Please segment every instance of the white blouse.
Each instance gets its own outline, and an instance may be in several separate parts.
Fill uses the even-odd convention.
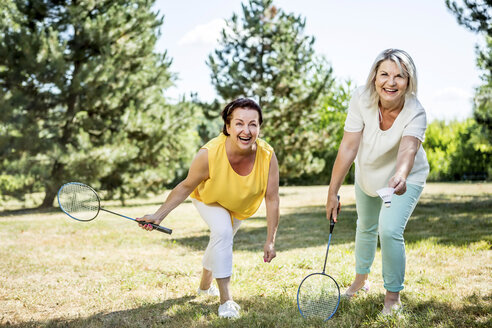
[[[365,91],[365,87],[360,87],[355,90],[350,102],[344,130],[348,132],[362,132],[361,140],[355,163],[355,179],[360,188],[368,195],[377,197],[377,190],[387,186],[390,178],[395,174],[397,158],[400,142],[403,136],[412,136],[424,142],[427,124],[425,110],[414,95],[406,95],[404,107],[395,120],[393,124],[389,129],[384,131],[380,129],[378,106],[371,103],[369,99],[369,92]],[[425,152],[421,144],[417,152],[412,170],[407,178],[407,183],[424,186],[429,171],[429,167]]]

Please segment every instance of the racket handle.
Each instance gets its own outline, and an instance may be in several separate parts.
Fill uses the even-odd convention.
[[[153,228],[161,232],[168,234],[172,234],[172,229],[171,229],[164,227],[163,227],[159,225],[152,224]]]
[[[330,234],[332,233],[335,225],[335,221],[330,216]],[[338,202],[337,215],[340,211],[340,195],[337,195],[337,197],[339,204]]]
[[[172,229],[167,228],[159,225],[148,222],[142,221],[136,221],[137,223],[147,225],[145,224],[150,224],[155,230],[168,234],[172,234]]]
[[[136,222],[143,225],[150,224],[154,229],[167,234],[172,234],[172,229],[166,228],[159,225],[144,221],[138,221],[135,219],[118,213],[102,208],[99,209],[110,213]]]

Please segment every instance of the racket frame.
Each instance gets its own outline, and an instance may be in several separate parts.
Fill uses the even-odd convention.
[[[133,221],[139,224],[145,225],[149,224],[156,230],[168,234],[172,234],[172,229],[167,228],[156,224],[144,221],[138,221],[135,219],[115,212],[105,209],[100,206],[100,198],[95,190],[91,187],[85,184],[78,182],[70,182],[64,184],[59,190],[57,194],[57,199],[61,210],[71,218],[83,222],[88,222],[94,220],[97,216],[101,210]],[[88,220],[79,219],[70,214],[65,210],[61,204],[60,199],[60,193],[67,185],[78,185],[85,188],[89,189],[93,192],[97,199],[98,203],[98,209],[96,215],[92,218]]]
[[[337,303],[334,309],[328,318],[327,318],[322,321],[326,321],[332,318],[336,312],[339,306],[341,297],[340,293],[340,289],[338,284],[334,278],[327,274],[324,271],[320,273],[314,273],[310,274],[303,279],[300,284],[298,288],[297,295],[297,301],[298,309],[300,313],[303,318],[307,319],[307,318],[302,311],[299,302],[299,296],[302,284],[310,277],[314,276],[315,275],[320,275],[325,276],[329,278],[334,282],[336,287],[337,287],[338,293],[338,298]]]
[[[57,199],[60,209],[71,218],[78,221],[83,222],[88,222],[94,220],[98,215],[101,209],[100,203],[100,199],[96,191],[91,187],[85,184],[78,182],[68,182],[70,183],[65,183],[59,190],[57,194]],[[92,191],[94,194],[97,200],[98,205],[97,208],[98,208],[96,213],[93,218],[89,219],[86,220],[75,217],[66,211],[62,205],[61,206],[60,198],[60,194],[65,187],[69,186],[70,185],[78,185],[82,187],[86,188]]]
[[[322,273],[314,273],[310,274],[303,279],[300,284],[298,288],[297,297],[297,301],[298,309],[302,317],[306,318],[301,309],[299,302],[299,296],[301,287],[305,280],[310,277],[314,275],[323,275],[328,277],[334,281],[338,291],[338,297],[337,304],[335,308],[329,317],[323,320],[324,321],[331,319],[336,312],[339,306],[341,297],[340,293],[340,289],[338,284],[334,278],[327,274],[325,272],[331,239],[335,224],[335,222],[330,216],[330,231],[325,258],[323,269]],[[339,202],[337,212],[341,211],[340,210],[340,204]],[[340,196],[337,194],[338,201],[340,200]]]

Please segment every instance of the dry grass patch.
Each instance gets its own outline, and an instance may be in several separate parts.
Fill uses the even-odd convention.
[[[491,259],[492,233],[492,184],[429,184],[406,230],[407,256],[406,287],[402,295],[406,310],[401,318],[384,319],[379,316],[384,295],[381,273],[381,257],[378,251],[370,278],[373,283],[372,292],[350,302],[342,302],[338,312],[329,323],[302,320],[297,310],[296,301],[297,286],[305,275],[322,270],[328,234],[328,226],[324,210],[327,186],[281,188],[281,221],[277,242],[278,257],[269,265],[262,262],[262,248],[266,234],[265,211],[263,205],[256,215],[244,222],[236,237],[232,283],[234,299],[243,307],[243,318],[232,321],[217,318],[218,300],[195,296],[201,270],[201,257],[208,241],[207,228],[190,202],[182,204],[162,224],[175,229],[172,236],[139,230],[133,222],[103,213],[94,221],[87,223],[72,221],[58,211],[14,213],[5,211],[0,216],[0,326],[31,327],[311,327],[488,327],[492,319],[492,263]],[[354,273],[355,204],[352,186],[343,186],[340,192],[343,206],[339,222],[335,227],[327,270],[344,288],[350,283]],[[165,196],[133,201],[122,207],[115,202],[104,204],[109,209],[134,217],[153,212]]]

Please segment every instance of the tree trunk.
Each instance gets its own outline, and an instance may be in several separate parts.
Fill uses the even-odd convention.
[[[56,195],[60,186],[60,182],[63,181],[60,176],[63,176],[63,165],[55,160],[51,172],[51,177],[45,184],[45,196],[42,203],[38,208],[49,208],[53,207],[53,202]]]
[[[57,194],[57,190],[51,187],[47,187],[46,189],[45,196],[42,203],[39,207],[40,208],[49,208],[53,207],[53,203],[54,199]]]

